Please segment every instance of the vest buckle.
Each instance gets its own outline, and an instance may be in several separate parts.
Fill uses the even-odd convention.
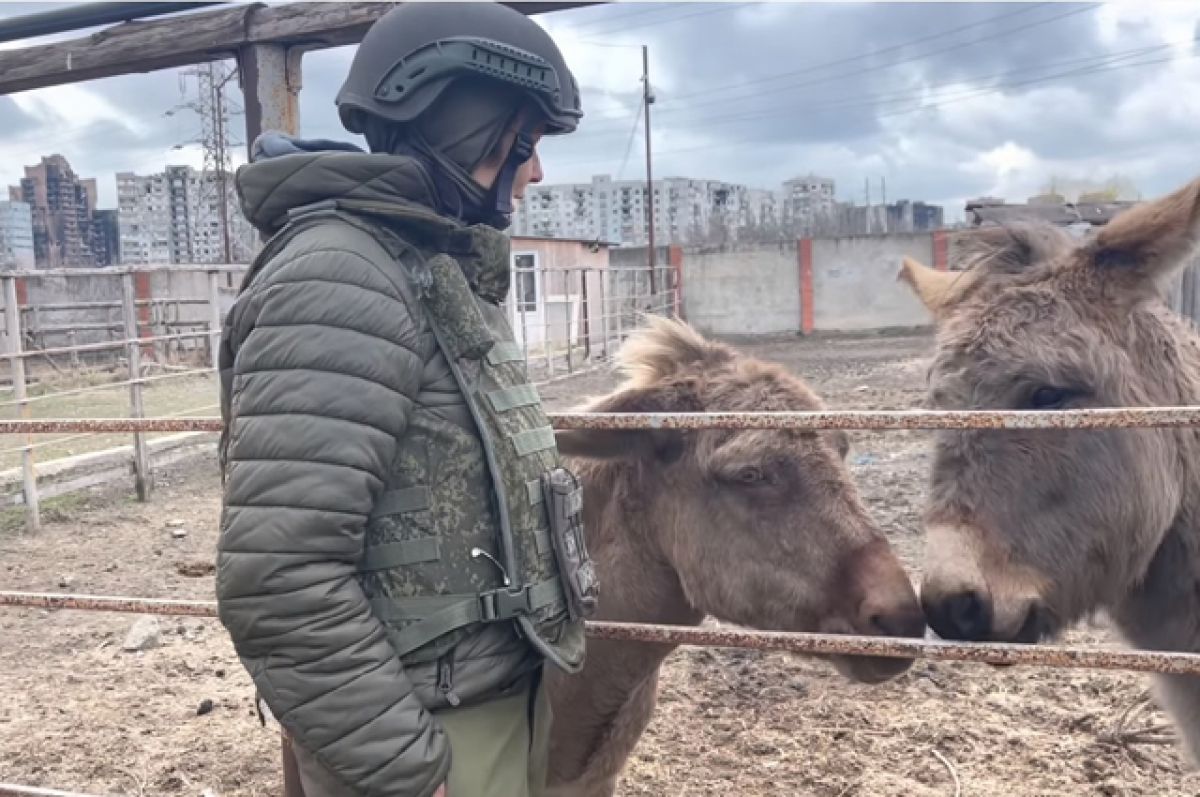
[[[480,604],[480,617],[483,622],[497,622],[511,619],[521,615],[532,614],[534,609],[530,589],[527,585],[517,590],[511,590],[502,588],[479,594]]]

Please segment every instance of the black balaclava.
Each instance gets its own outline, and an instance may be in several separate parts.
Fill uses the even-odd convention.
[[[469,223],[484,223],[502,230],[509,226],[511,211],[511,187],[516,170],[532,155],[532,131],[521,130],[491,189],[486,189],[471,178],[471,172],[493,152],[521,109],[524,99],[520,91],[488,82],[464,79],[449,86],[431,108],[412,124],[402,125],[375,117],[367,117],[364,134],[371,151],[410,156],[420,161],[428,171],[438,190],[439,212]]]

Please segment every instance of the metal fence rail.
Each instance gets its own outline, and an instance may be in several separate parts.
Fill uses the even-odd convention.
[[[691,429],[866,430],[888,431],[911,430],[1043,430],[1149,428],[1174,428],[1200,426],[1200,406],[1189,407],[1108,408],[1050,411],[931,411],[923,410],[877,411],[869,410],[800,412],[626,413],[565,412],[547,414],[554,428],[561,430],[598,429],[628,430],[649,429]],[[194,431],[219,432],[223,427],[222,419],[213,417],[0,420],[0,434],[43,434],[65,432],[165,432]]]
[[[689,646],[739,648],[813,655],[867,656],[1069,668],[1121,670],[1186,675],[1200,675],[1200,654],[1122,649],[1085,648],[1051,645],[1027,645],[1008,643],[959,643],[921,639],[735,629],[720,629],[619,622],[587,622],[587,632],[592,638]],[[0,591],[0,606],[98,611],[216,618],[216,601],[192,601],[49,593]]]
[[[41,788],[5,783],[0,783],[0,797],[99,797],[101,796],[74,792],[69,792],[46,788]]]

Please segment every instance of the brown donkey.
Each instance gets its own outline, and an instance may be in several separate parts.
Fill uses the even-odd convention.
[[[942,638],[1034,642],[1098,609],[1107,609],[1124,635],[1138,647],[1200,652],[1200,430],[1187,428],[1050,431],[958,431],[937,433],[926,522],[927,535],[922,600],[931,626]],[[928,396],[932,409],[1056,409],[1200,404],[1200,339],[1191,325],[1170,311],[1159,296],[1165,281],[1190,260],[1200,239],[1200,183],[1200,179],[1167,197],[1129,209],[1085,242],[1078,242],[1056,228],[1041,226],[982,231],[966,272],[938,272],[906,260],[901,274],[935,317],[938,332]],[[1178,723],[1192,755],[1200,755],[1200,679],[1174,676],[1158,680],[1161,698]]]
[[[884,537],[864,510],[843,461],[848,445],[844,434],[785,431],[588,431],[559,432],[560,449],[571,461],[585,486],[585,518],[589,549],[595,559],[602,592],[597,620],[697,625],[706,616],[756,628],[921,637],[925,627],[914,589]],[[551,795],[578,797],[612,795],[622,766],[652,717],[660,665],[674,646],[590,640],[586,668],[576,676],[548,673],[554,717],[549,786]],[[619,356],[628,381],[613,393],[586,407],[595,412],[799,411],[820,409],[820,401],[802,382],[782,369],[705,339],[681,322],[652,319],[650,328],[629,339]],[[833,662],[849,678],[875,683],[900,674],[912,664],[910,660],[849,658]]]

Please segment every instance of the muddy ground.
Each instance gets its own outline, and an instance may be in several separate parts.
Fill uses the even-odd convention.
[[[821,662],[741,651],[685,650],[674,653],[664,670],[657,716],[631,761],[620,789],[622,795],[812,795],[816,797],[992,797],[1086,795],[1165,797],[1200,794],[1200,775],[1187,774],[1172,739],[1152,730],[1166,718],[1145,701],[1148,681],[1136,674],[921,663],[896,681],[877,687],[852,686]],[[123,652],[122,644],[135,616],[7,608],[0,615],[0,780],[110,795],[215,795],[245,797],[280,794],[275,733],[258,725],[248,681],[217,621],[162,618],[160,646],[139,653]],[[132,502],[127,489],[102,491],[49,508],[46,531],[34,538],[0,531],[0,585],[6,589],[211,599],[211,569],[219,500],[212,456],[166,474],[149,504]],[[742,345],[758,356],[784,362],[810,381],[831,405],[847,408],[904,408],[919,402],[929,341],[921,336],[826,340],[783,340]],[[924,495],[927,438],[922,432],[854,433],[850,461],[864,497],[915,575],[918,562],[917,512]],[[543,392],[559,410],[613,383],[602,374],[551,384]],[[1073,631],[1067,642],[1117,644],[1103,627]]]

